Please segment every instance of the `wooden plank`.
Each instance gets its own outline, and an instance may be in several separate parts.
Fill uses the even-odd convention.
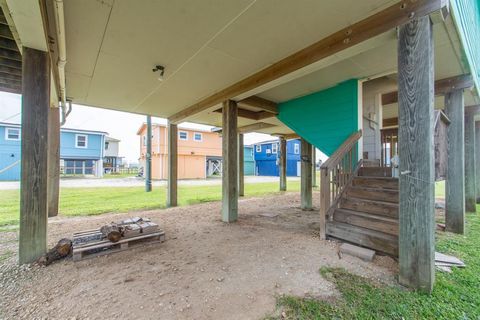
[[[8,92],[10,93],[21,94],[22,92],[21,86],[16,85],[0,84],[0,91]]]
[[[20,83],[20,87],[21,85],[21,75],[17,75],[6,73],[0,71],[0,79],[7,80],[13,80],[17,83]]]
[[[0,48],[0,57],[3,58],[7,59],[21,62],[22,60],[22,58],[19,52],[16,52],[11,50]]]
[[[275,127],[276,125],[268,123],[262,122],[258,122],[256,123],[244,126],[238,128],[238,132],[240,133],[244,133],[255,132],[259,130]]]
[[[383,119],[382,124],[383,122],[383,127],[399,126],[398,125],[398,117],[394,117],[396,118],[391,118]],[[383,100],[383,97],[382,98]]]
[[[280,186],[279,187],[280,191],[286,191],[287,189],[287,180],[286,169],[287,165],[286,158],[287,152],[286,143],[286,139],[280,136],[279,141],[280,147],[279,168],[279,174]]]
[[[59,197],[60,166],[60,112],[59,108],[51,108],[49,110],[49,118],[48,120],[49,124],[48,131],[48,193],[47,191],[48,199],[48,217],[53,217],[58,215]]]
[[[446,200],[445,203],[445,220],[446,230],[457,233],[463,234],[465,225],[465,174],[464,123],[464,105],[463,90],[458,90],[445,95],[445,109],[451,122],[447,129],[447,175],[445,183]]]
[[[12,60],[5,58],[0,57],[0,66],[4,66],[17,69],[22,70],[22,62],[14,60]]]
[[[239,196],[244,196],[244,135],[242,134],[238,134],[238,180]]]
[[[386,217],[370,214],[344,209],[336,209],[334,215],[334,221],[350,224],[356,226],[389,234],[393,235],[398,236],[398,219],[386,218]]]
[[[313,210],[312,199],[312,145],[305,140],[306,139],[301,139],[301,210]]]
[[[145,166],[145,191],[147,192],[151,192],[152,190],[152,123],[151,116],[147,115],[146,124],[147,122],[146,129],[146,143]]]
[[[373,200],[386,202],[399,203],[399,194],[398,190],[384,189],[374,188],[358,187],[352,186],[348,188],[346,193],[348,197],[349,196],[362,199]]]
[[[16,42],[15,41],[10,39],[0,38],[0,48],[5,49],[7,49],[16,52],[20,52]]]
[[[398,218],[398,212],[399,208],[398,204],[390,202],[384,202],[376,200],[374,201],[366,199],[357,198],[350,196],[341,199],[340,204],[340,208],[343,208],[355,211],[363,212],[372,214],[379,215],[391,218]]]
[[[21,264],[33,262],[46,252],[47,228],[47,193],[48,187],[47,182],[48,146],[48,111],[50,107],[50,67],[48,53],[29,48],[24,48],[23,52],[22,118],[22,133],[21,146],[22,150],[21,171],[20,216],[19,249],[19,263]]]
[[[169,122],[168,125],[168,171],[167,194],[167,207],[173,207],[177,206],[177,200],[178,178],[178,140],[178,130],[177,125]]]
[[[206,110],[227,100],[231,99],[256,88],[337,53],[408,22],[412,16],[417,17],[425,16],[446,6],[446,0],[427,0],[417,1],[403,0],[375,14],[338,31],[319,41],[277,62],[254,74],[184,109],[169,117],[169,121],[176,123],[181,122],[193,115]]]
[[[273,113],[274,115],[278,114],[278,107],[276,103],[266,99],[256,96],[252,96],[245,99],[238,101],[238,106],[244,106],[242,105],[258,108],[270,113]]]
[[[468,212],[476,212],[476,191],[475,168],[476,167],[475,160],[475,126],[474,113],[470,112],[466,112],[465,117],[465,143],[465,201],[465,210]]]
[[[359,171],[359,176],[382,177],[392,177],[392,168],[390,167],[361,167]]]
[[[399,180],[399,214],[400,222],[399,245],[399,283],[426,292],[432,292],[435,275],[434,258],[435,239],[434,234],[435,227],[434,210],[434,147],[433,139],[434,81],[432,25],[429,17],[423,17],[414,19],[400,28],[398,41],[399,135],[398,139],[400,162],[399,172],[401,173]]]
[[[375,251],[364,248],[357,246],[352,245],[347,243],[343,243],[340,247],[339,249],[340,253],[346,254],[357,257],[363,260],[368,262],[372,261],[375,255]]]
[[[238,111],[237,116],[239,117],[248,119],[253,120],[261,120],[273,117],[275,117],[275,114],[270,112],[264,111],[254,111],[238,108]],[[213,112],[222,113],[222,109],[221,108],[216,110]]]
[[[222,220],[225,222],[235,222],[238,217],[238,185],[237,181],[238,177],[238,169],[237,154],[238,150],[237,127],[237,105],[235,101],[228,100],[223,103],[222,126],[222,130],[223,134],[222,139],[222,157],[223,161],[222,178]]]
[[[0,64],[0,72],[3,74],[8,74],[20,77],[20,81],[21,79],[22,72],[20,69],[8,67],[9,66],[1,66]]]
[[[393,178],[371,177],[355,177],[353,180],[353,185],[356,186],[362,187],[377,188],[394,189],[398,190],[398,180],[397,178]]]

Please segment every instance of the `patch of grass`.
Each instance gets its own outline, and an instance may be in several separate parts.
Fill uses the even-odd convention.
[[[445,181],[439,181],[435,183],[435,197],[438,198],[445,198]]]
[[[438,235],[436,247],[438,251],[454,255],[462,259],[467,264],[466,268],[454,268],[451,274],[436,272],[436,281],[434,289],[431,295],[407,290],[399,286],[387,286],[337,268],[323,268],[319,271],[326,279],[334,283],[341,294],[341,298],[333,302],[321,301],[288,296],[278,297],[278,306],[284,309],[288,319],[480,319],[480,292],[479,288],[480,280],[480,215],[476,214],[467,215],[467,236],[444,233]]]
[[[146,210],[164,208],[166,201],[166,187],[154,187],[152,192],[146,193],[143,187],[116,187],[114,188],[62,188],[60,192],[60,206],[59,211],[61,216],[78,216],[97,215],[105,213],[134,211],[139,210]],[[178,201],[180,206],[207,202],[212,201],[217,201],[221,199],[221,185],[214,185],[212,186],[180,186],[178,192]],[[0,231],[7,228],[5,226],[15,225],[19,223],[19,190],[5,190],[0,193]],[[266,183],[245,184],[245,193],[246,197],[258,196],[277,193],[279,185],[275,182],[270,182]],[[288,181],[288,191],[298,191],[300,187],[299,181]]]

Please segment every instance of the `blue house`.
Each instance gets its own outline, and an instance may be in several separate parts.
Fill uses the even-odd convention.
[[[254,154],[253,149],[254,151],[254,146],[244,146],[244,175],[255,175],[255,165]]]
[[[99,177],[103,175],[103,162],[106,132],[72,129],[62,128],[60,138],[60,166],[61,174],[70,175],[93,175]],[[19,124],[5,123],[0,123],[0,181],[5,180],[20,180],[21,139],[21,128]]]
[[[254,146],[255,174],[259,176],[279,176],[279,140],[272,140],[255,144]],[[300,176],[301,161],[300,160],[300,140],[291,140],[287,141],[286,150],[287,148],[287,176]]]

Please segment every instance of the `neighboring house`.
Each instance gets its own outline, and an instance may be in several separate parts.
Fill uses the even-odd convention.
[[[120,140],[107,136],[106,135],[105,140],[103,164],[105,172],[118,172],[120,167],[122,164],[122,157],[119,157],[119,144],[121,140]]]
[[[278,140],[271,140],[254,144],[255,174],[259,176],[279,176],[279,163],[280,149]],[[301,163],[300,158],[300,140],[291,140],[287,141],[286,150],[287,148],[287,176],[300,176]]]
[[[221,138],[218,134],[210,131],[189,129],[178,127],[178,179],[203,179],[207,177],[207,168],[211,172],[217,172],[210,169],[216,167],[212,164],[218,165],[222,155],[221,144],[222,146]],[[152,179],[167,179],[168,175],[168,141],[167,137],[168,131],[165,125],[157,124],[152,124]],[[146,135],[147,127],[145,123],[140,128],[137,133],[140,137],[140,162],[141,166],[145,167],[146,141]]]
[[[81,130],[62,128],[60,138],[60,169],[62,174],[73,175],[93,175],[99,177],[103,175],[103,170],[104,142],[107,132]],[[21,139],[21,127],[19,124],[5,123],[0,123],[0,180],[20,180]]]
[[[254,150],[254,146],[248,145],[249,146],[244,146],[244,175],[255,175],[255,169]]]

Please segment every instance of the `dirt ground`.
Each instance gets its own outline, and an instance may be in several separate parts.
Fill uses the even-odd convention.
[[[318,211],[303,212],[299,209],[300,201],[297,192],[284,195],[240,200],[239,222],[225,225],[220,219],[220,203],[216,202],[171,209],[77,218],[54,218],[49,221],[48,232],[50,246],[63,237],[72,237],[72,232],[99,227],[105,223],[133,216],[145,216],[160,224],[166,233],[167,242],[140,246],[134,249],[97,258],[74,262],[70,259],[45,267],[15,265],[18,257],[14,254],[0,262],[0,318],[6,319],[175,319],[260,319],[275,311],[275,296],[283,294],[331,299],[338,295],[333,285],[321,277],[318,271],[321,266],[340,266],[352,272],[374,278],[387,283],[394,283],[398,264],[389,257],[377,256],[371,264],[346,255],[340,259],[337,254],[338,242],[322,241],[317,237]],[[17,232],[2,232],[0,236],[0,256],[17,250]],[[318,207],[319,193],[314,198]],[[273,213],[279,216],[266,217]]]

